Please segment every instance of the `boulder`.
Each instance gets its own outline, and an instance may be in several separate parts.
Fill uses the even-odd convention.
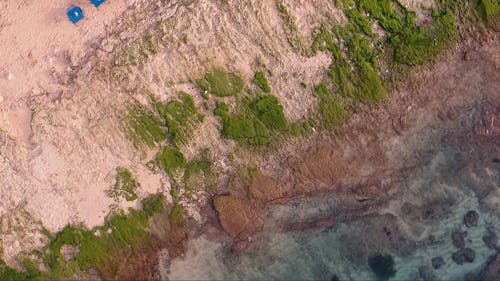
[[[214,206],[217,212],[220,223],[225,232],[235,239],[232,250],[234,253],[238,253],[246,249],[249,244],[248,238],[255,233],[261,231],[263,227],[263,221],[248,201],[238,197],[230,195],[223,195],[221,196],[217,196],[214,200]]]
[[[245,250],[249,247],[250,243],[251,242],[247,239],[242,239],[244,240],[236,240],[232,246],[231,248],[231,252],[236,254],[241,252]]]
[[[465,247],[465,237],[467,236],[467,232],[465,231],[456,231],[452,233],[452,242],[455,247],[461,249]]]
[[[445,264],[444,259],[441,257],[435,257],[431,259],[432,266],[434,269],[438,269]]]
[[[380,185],[363,185],[354,189],[354,192],[357,200],[361,201],[374,199],[375,198],[381,194],[384,190],[384,188]]]
[[[331,278],[330,280],[333,281],[340,281],[340,279],[335,273]]]
[[[478,221],[479,217],[479,214],[475,211],[468,211],[464,217],[464,224],[468,227],[473,227],[477,226]]]
[[[419,274],[421,278],[425,281],[437,280],[433,272],[432,268],[426,265],[419,267]]]
[[[491,249],[497,250],[497,246],[498,240],[497,235],[492,231],[488,231],[482,238],[487,247]]]
[[[388,254],[383,254],[379,253],[373,256],[372,256],[368,259],[368,263],[370,267],[375,274],[378,280],[387,280],[392,277],[396,274],[396,270],[394,267],[395,264],[392,255]]]
[[[463,248],[454,253],[453,252],[452,258],[457,264],[461,265],[465,263],[471,263],[474,261],[475,257],[475,251],[470,248]]]

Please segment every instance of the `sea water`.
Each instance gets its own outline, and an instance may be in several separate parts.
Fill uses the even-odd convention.
[[[417,155],[422,155],[421,164],[412,175],[400,182],[399,192],[385,207],[378,211],[378,216],[390,215],[395,219],[397,228],[406,241],[401,248],[395,246],[385,249],[379,247],[378,238],[371,231],[370,223],[385,223],[376,216],[366,219],[343,222],[326,229],[312,229],[301,231],[286,231],[282,223],[305,221],[335,214],[341,203],[334,193],[315,197],[305,198],[271,208],[265,220],[265,229],[252,238],[252,245],[249,250],[238,255],[232,254],[225,243],[202,236],[190,240],[187,252],[183,257],[172,260],[162,271],[162,278],[174,280],[204,280],[209,279],[226,280],[331,280],[335,276],[340,280],[375,280],[376,276],[368,265],[367,256],[379,251],[393,256],[396,274],[388,280],[423,280],[418,268],[426,267],[435,280],[464,280],[467,273],[478,274],[496,250],[488,248],[482,238],[490,231],[499,235],[500,224],[499,217],[500,196],[498,191],[500,187],[500,164],[492,162],[493,157],[499,156],[485,154],[481,145],[466,150],[438,141],[441,137],[428,140],[433,145],[421,144]],[[467,231],[466,246],[475,251],[475,258],[473,262],[460,265],[452,260],[452,254],[458,250],[452,243],[452,232]],[[428,220],[412,219],[403,209],[404,202],[425,208],[446,210],[436,218]],[[464,226],[464,215],[471,209],[479,213],[478,226],[468,227]],[[443,257],[444,265],[436,270],[431,267],[431,259],[435,257]],[[483,199],[477,196],[482,193]]]
[[[252,250],[235,256],[221,243],[209,240],[202,236],[190,241],[185,257],[173,260],[169,268],[163,274],[164,278],[185,280],[220,279],[268,280],[272,279],[285,280],[330,280],[335,275],[341,280],[374,280],[375,276],[366,262],[352,262],[345,250],[345,236],[355,240],[360,223],[355,221],[343,223],[328,229],[318,229],[302,231],[284,231],[281,226],[283,221],[299,221],[322,216],[332,213],[338,203],[334,193],[326,196],[303,199],[272,208],[263,232],[253,237]],[[424,243],[409,254],[400,255],[397,250],[389,251],[394,257],[396,273],[390,280],[419,280],[419,267],[426,266],[431,267],[431,258],[441,256],[445,263],[440,269],[430,269],[437,280],[463,280],[467,273],[478,273],[495,251],[486,246],[483,239],[489,228],[499,228],[498,211],[480,207],[478,199],[472,191],[471,183],[491,185],[498,187],[498,171],[487,171],[495,176],[478,178],[471,181],[456,181],[457,178],[469,177],[474,178],[477,171],[472,170],[470,175],[455,175],[453,167],[455,150],[437,153],[419,173],[406,182],[404,194],[393,201],[379,213],[390,213],[401,219],[398,224],[401,231],[416,241],[424,240],[432,234],[436,242],[430,245]],[[413,227],[412,222],[405,221],[402,217],[401,206],[403,201],[425,203],[424,193],[433,193],[432,198],[451,197],[455,203],[444,217],[435,222],[424,224],[416,234],[409,229]],[[458,250],[452,245],[451,233],[458,230],[467,231],[466,244],[477,253],[474,262],[458,265],[452,259],[452,253]],[[478,226],[467,228],[463,222],[464,214],[470,210],[476,210],[479,214]],[[371,235],[368,231],[362,235]],[[478,165],[476,169],[484,169]],[[430,184],[436,181],[440,184]],[[443,171],[449,173],[444,176]]]

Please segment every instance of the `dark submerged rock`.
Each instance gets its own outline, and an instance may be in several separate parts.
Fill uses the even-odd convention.
[[[427,243],[430,245],[434,244],[436,241],[436,239],[434,235],[429,235],[429,237],[427,239]]]
[[[331,279],[331,281],[340,281],[339,277],[335,274],[334,274]]]
[[[370,267],[375,274],[377,278],[377,280],[387,280],[395,275],[396,271],[394,268],[394,260],[391,254],[382,254],[380,253],[373,256],[372,256],[368,259],[368,263]]]
[[[489,230],[483,237],[483,241],[486,245],[488,248],[493,249],[498,251],[498,247],[497,246],[498,240],[497,236],[493,231]]]
[[[471,263],[474,261],[475,257],[475,251],[470,248],[463,248],[465,249],[461,249],[454,253],[453,252],[452,258],[457,264],[461,265],[465,263]]]
[[[402,206],[401,207],[401,212],[403,215],[407,215],[411,213],[413,211],[414,207],[408,202],[404,202]]]
[[[419,267],[419,274],[421,278],[425,281],[437,280],[433,272],[432,268],[426,265]]]
[[[441,257],[435,257],[431,259],[432,266],[434,269],[438,269],[445,264],[444,259]]]
[[[425,204],[420,208],[421,216],[422,221],[440,221],[444,219],[451,213],[452,207],[454,205],[454,201],[451,199],[442,199],[436,200]]]
[[[465,248],[465,237],[467,236],[467,232],[465,231],[456,231],[452,233],[452,242],[455,247],[460,249]]]
[[[475,211],[468,211],[464,217],[464,224],[468,227],[473,227],[477,226],[478,221],[479,217],[479,214]]]

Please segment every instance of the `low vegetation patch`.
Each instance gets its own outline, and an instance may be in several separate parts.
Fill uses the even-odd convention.
[[[389,39],[388,43],[394,50],[394,62],[411,66],[422,64],[430,60],[445,49],[456,37],[457,33],[457,27],[454,16],[448,12],[434,12],[434,25],[424,27],[415,25],[414,13],[408,13],[405,22],[400,33],[396,34]]]
[[[128,201],[132,201],[138,198],[135,192],[139,186],[139,184],[135,178],[129,170],[123,167],[118,167],[117,169],[116,182],[114,186],[108,191],[108,195],[113,198],[117,199],[121,197]]]
[[[340,27],[334,30],[323,27],[315,38],[313,45],[313,50],[328,51],[332,54],[334,61],[330,67],[328,74],[335,89],[335,93],[354,102],[378,102],[384,100],[386,96],[386,92],[379,74],[378,62],[373,52],[369,41],[358,34],[354,33],[352,29]],[[345,42],[347,49],[346,54],[341,50],[337,43],[341,40]]]
[[[282,0],[277,3],[279,14],[283,21],[283,27],[288,41],[291,47],[299,51],[304,55],[309,55],[308,51],[309,51],[300,35],[298,27],[295,19],[292,14],[290,14],[286,5]]]
[[[272,136],[280,132],[285,132],[288,128],[288,122],[284,115],[283,107],[275,96],[267,95],[259,95],[253,98],[243,98],[235,113],[231,113],[228,105],[222,102],[218,102],[217,106],[214,113],[222,119],[222,135],[226,138],[235,140],[242,144],[258,146],[268,144]]]
[[[234,73],[227,72],[219,67],[211,72],[207,73],[204,78],[196,81],[201,90],[209,93],[215,96],[221,97],[232,96],[239,94],[243,89],[244,83],[241,77]]]
[[[167,139],[163,124],[156,114],[152,111],[146,108],[142,107],[138,105],[130,106],[128,118],[128,126],[126,130],[135,148],[140,148],[145,145],[150,148],[154,148],[157,144]]]
[[[184,172],[183,179],[186,194],[185,194],[188,199],[191,199],[193,194],[199,191],[200,187],[205,187],[211,185],[213,178],[212,165],[208,155],[208,151],[204,151],[196,158],[187,164]]]
[[[177,204],[172,207],[172,208],[169,215],[169,220],[170,224],[176,226],[184,224],[186,220],[185,215],[185,211],[183,206],[179,204]]]
[[[151,238],[147,230],[149,220],[152,216],[161,212],[165,209],[165,197],[160,194],[149,196],[142,201],[143,206],[142,210],[129,209],[129,214],[119,213],[110,215],[103,226],[90,229],[73,226],[68,226],[54,236],[49,245],[38,254],[48,271],[44,272],[39,270],[39,266],[30,259],[23,260],[22,264],[26,271],[20,272],[6,266],[4,262],[0,260],[0,280],[46,280],[76,278],[84,278],[90,268],[94,268],[103,276],[116,273],[113,263],[117,255],[121,255],[137,246],[143,247]],[[78,249],[74,256],[69,258],[64,256],[61,250],[64,245],[71,245]]]
[[[346,111],[341,104],[333,95],[328,89],[325,84],[319,84],[315,88],[314,94],[317,100],[318,106],[317,105],[319,117],[318,119],[321,121],[323,127],[327,129],[332,129],[336,125],[340,124],[344,119],[346,115]]]
[[[179,171],[185,167],[186,161],[182,153],[178,149],[168,146],[163,148],[161,152],[157,155],[156,160],[157,165],[169,175],[173,178]]]
[[[45,273],[40,272],[38,268],[32,261],[28,260],[23,261],[22,263],[26,271],[19,271],[8,266],[6,264],[3,260],[0,259],[0,280],[4,280],[8,281],[13,280],[18,280],[22,281],[27,280],[47,280],[48,278]]]
[[[477,10],[480,16],[486,24],[495,25],[500,23],[500,2],[497,0],[477,0]]]
[[[259,71],[260,72],[256,72],[255,77],[254,75],[253,83],[257,85],[264,93],[269,93],[271,92],[271,88],[263,72]]]
[[[199,113],[194,103],[194,99],[186,93],[182,92],[179,95],[179,99],[170,101],[166,103],[159,102],[152,96],[151,109],[144,106],[134,105],[129,108],[127,123],[125,125],[125,129],[134,146],[139,149],[145,146],[151,149],[154,148],[168,140],[172,145],[176,147],[187,142],[190,138],[194,127],[203,120],[203,115]]]
[[[194,99],[189,95],[187,93],[181,92],[178,100],[171,101],[165,104],[159,102],[155,102],[155,106],[159,114],[165,121],[171,143],[177,146],[181,144],[185,144],[192,135],[192,129],[198,122],[202,121],[203,115],[199,114],[194,103]]]
[[[150,58],[162,51],[164,47],[161,41],[160,34],[151,33],[146,35],[139,39],[129,46],[124,48],[120,49],[114,59],[114,65],[119,67],[128,66],[136,66],[141,64],[145,62]]]

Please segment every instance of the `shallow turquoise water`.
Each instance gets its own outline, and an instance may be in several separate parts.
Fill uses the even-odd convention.
[[[377,278],[368,266],[367,257],[377,252],[389,253],[394,256],[396,273],[390,280],[422,280],[419,274],[419,267],[427,266],[436,280],[464,280],[467,273],[478,273],[484,266],[489,256],[496,252],[482,241],[489,228],[498,236],[500,227],[499,217],[500,213],[500,167],[489,158],[495,156],[484,152],[455,148],[445,144],[427,145],[426,140],[416,137],[414,142],[423,142],[421,165],[410,178],[403,180],[398,188],[401,192],[379,212],[380,216],[342,223],[328,229],[286,232],[282,229],[283,222],[296,222],[334,214],[341,204],[334,194],[298,200],[285,205],[273,207],[267,218],[264,231],[252,238],[253,244],[249,251],[237,256],[231,254],[227,246],[220,242],[210,241],[203,236],[191,240],[185,257],[173,260],[163,271],[162,278],[189,280],[211,279],[242,280],[331,280],[334,273],[341,280],[373,280]],[[467,231],[466,246],[472,248],[476,255],[473,262],[459,265],[452,260],[452,255],[457,249],[453,246],[451,236],[453,231]],[[413,204],[419,211],[432,210],[437,214],[435,219],[417,219],[402,210],[405,202]],[[475,209],[479,214],[478,227],[467,228],[463,223],[464,214]],[[385,225],[401,235],[389,238],[380,235],[380,229]],[[441,256],[445,263],[440,269],[432,269],[431,258]]]
[[[202,236],[190,242],[188,252],[185,257],[172,261],[168,272],[164,271],[164,277],[171,279],[243,279],[266,280],[272,279],[287,280],[330,280],[335,273],[341,280],[373,280],[375,276],[370,269],[367,262],[354,260],[348,257],[353,253],[346,245],[355,244],[360,235],[370,238],[371,232],[366,230],[366,221],[355,221],[338,225],[330,229],[288,232],[284,232],[279,226],[284,221],[296,221],[325,215],[334,212],[338,203],[334,194],[295,201],[283,206],[274,207],[267,219],[265,231],[253,238],[254,244],[249,252],[234,257],[220,242],[209,241]],[[399,253],[397,247],[386,251],[394,256],[395,260],[396,275],[390,280],[417,280],[419,276],[418,268],[423,265],[431,266],[431,257],[442,256],[446,264],[438,270],[431,270],[438,280],[462,280],[468,272],[478,272],[485,263],[494,250],[487,248],[482,239],[487,227],[498,228],[499,222],[494,211],[479,207],[478,199],[471,190],[471,183],[493,185],[498,186],[498,171],[492,171],[479,166],[467,174],[454,175],[448,166],[454,164],[454,159],[443,152],[435,154],[425,167],[413,178],[407,181],[405,192],[399,199],[392,202],[381,213],[392,214],[399,218],[397,224],[405,237],[412,241],[426,241],[431,234],[436,242],[431,245],[424,244],[409,252]],[[404,200],[419,205],[436,198],[447,198],[456,202],[438,221],[424,223],[405,219],[401,212],[401,206]],[[467,246],[476,251],[476,257],[473,263],[458,265],[452,261],[451,256],[455,249],[451,241],[451,233],[456,230],[467,230]],[[470,210],[477,210],[480,214],[478,227],[466,228],[463,224],[463,215]],[[359,248],[368,253],[374,249]],[[451,172],[445,175],[442,171]],[[488,177],[484,173],[493,175]],[[462,178],[473,179],[468,181]]]

